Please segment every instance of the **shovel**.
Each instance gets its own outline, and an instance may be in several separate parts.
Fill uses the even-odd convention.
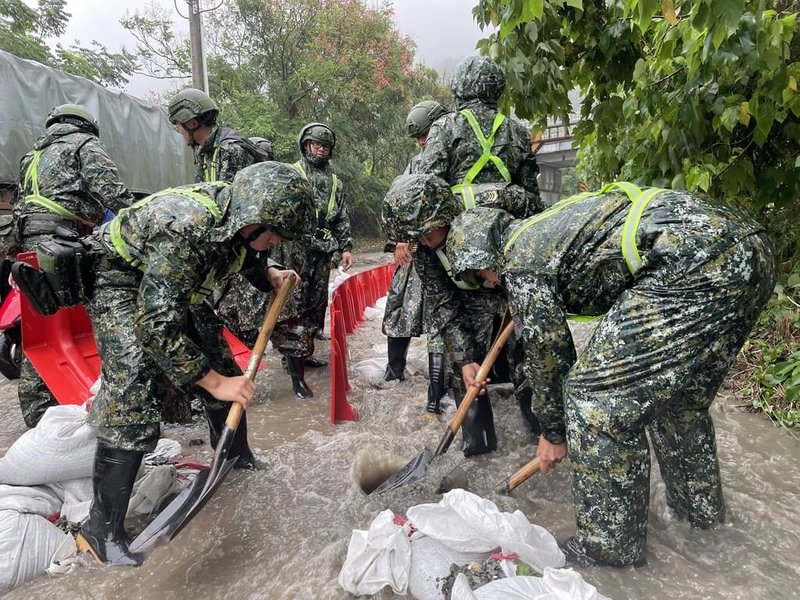
[[[507,495],[534,474],[539,471],[540,466],[538,457],[536,457],[518,470],[504,481],[500,489],[500,492]]]
[[[478,395],[480,390],[479,385],[473,385],[468,391],[439,442],[438,446],[433,453],[426,448],[399,471],[393,474],[371,493],[380,493],[412,483],[425,475],[432,460],[446,452],[454,439],[464,420],[472,404]],[[514,324],[512,320],[504,327],[495,340],[488,354],[483,361],[475,378],[476,384],[482,383],[487,377],[502,348],[514,330]]]
[[[240,403],[233,402],[217,445],[214,459],[209,469],[200,472],[189,486],[182,491],[133,541],[130,546],[131,552],[145,552],[151,549],[159,542],[165,543],[173,539],[203,507],[213,495],[237,460],[237,457],[228,458],[228,453],[244,409]],[[245,374],[252,381],[255,377],[260,363],[282,308],[297,283],[297,277],[293,275],[285,280],[273,296],[250,357]]]

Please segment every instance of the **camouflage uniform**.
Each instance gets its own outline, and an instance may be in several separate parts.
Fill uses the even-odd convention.
[[[100,240],[106,254],[100,262],[95,294],[88,306],[102,363],[102,382],[88,420],[98,427],[98,437],[106,446],[133,451],[150,451],[155,447],[159,432],[159,391],[155,385],[155,375],[163,371],[178,388],[190,388],[212,368],[227,376],[241,374],[221,333],[221,325],[206,300],[214,288],[239,271],[266,293],[270,288],[266,276],[267,263],[240,241],[236,232],[247,223],[240,215],[259,209],[258,195],[286,195],[285,212],[279,214],[272,199],[271,214],[250,215],[250,221],[271,224],[281,221],[303,223],[307,231],[311,224],[311,193],[307,183],[287,164],[265,163],[243,170],[232,186],[216,183],[183,186],[120,213],[113,223],[102,227]],[[133,268],[115,248],[112,233],[116,225],[135,263],[144,268]],[[222,215],[217,219],[207,207],[184,194],[190,190],[210,198]],[[229,408],[231,403],[215,400],[206,391],[199,390],[209,411]]]
[[[89,233],[93,226],[102,223],[106,207],[115,212],[131,204],[133,197],[119,179],[116,167],[105,151],[97,136],[85,127],[73,123],[57,122],[48,127],[43,137],[37,141],[32,152],[23,157],[20,167],[20,185],[14,209],[21,251],[34,251],[37,245],[54,233],[57,225],[77,233]],[[19,400],[26,425],[34,427],[48,407],[57,403],[27,357],[23,357],[18,388]],[[34,178],[38,186],[38,193],[45,198],[51,200],[70,213],[72,217],[56,215],[41,204],[25,200],[34,194]]]
[[[499,273],[526,349],[526,371],[533,388],[534,407],[548,442],[567,442],[578,531],[566,546],[577,556],[599,564],[628,565],[644,562],[649,494],[649,453],[645,432],[647,428],[665,481],[669,506],[696,527],[708,528],[723,522],[724,511],[713,424],[708,409],[731,364],[773,290],[775,275],[773,248],[762,227],[725,204],[686,192],[662,191],[649,200],[634,202],[616,188],[606,188],[600,193],[557,204],[550,211],[507,227],[510,217],[484,208],[464,214],[455,221],[447,242],[456,269],[489,269]],[[582,356],[577,360],[567,323],[567,314],[604,315]],[[634,213],[644,210],[637,225]]]

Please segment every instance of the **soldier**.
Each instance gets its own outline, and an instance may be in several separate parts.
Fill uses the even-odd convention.
[[[560,202],[544,213],[520,222],[498,210],[478,209],[461,214],[452,224],[447,243],[454,271],[503,286],[525,346],[526,370],[534,392],[534,407],[543,429],[537,452],[544,473],[568,455],[571,462],[573,499],[578,533],[561,545],[569,561],[580,566],[645,564],[650,465],[646,429],[650,436],[666,487],[668,505],[694,527],[710,528],[723,522],[724,508],[710,404],[748,334],[773,291],[776,276],[773,247],[762,226],[724,203],[686,192],[640,188],[622,182]],[[566,320],[568,313],[604,316],[578,361]],[[464,367],[465,380],[472,382],[478,365]]]
[[[84,107],[73,104],[65,104],[53,109],[46,119],[45,135],[37,141],[32,152],[23,157],[20,167],[21,180],[14,204],[14,216],[21,251],[33,251],[38,244],[54,234],[59,227],[76,234],[89,234],[93,227],[102,223],[106,207],[116,212],[133,202],[133,195],[120,181],[116,167],[99,141],[99,131],[97,121]],[[27,358],[23,357],[18,388],[19,401],[25,422],[28,427],[34,427],[49,406],[55,405],[56,401]]]
[[[271,161],[275,160],[275,153],[274,144],[269,140],[265,138],[261,137],[250,137],[249,140],[266,156],[266,160]]]
[[[387,298],[382,331],[387,335],[388,361],[384,380],[389,381],[396,379],[403,380],[407,353],[411,337],[419,336],[423,331],[423,307],[424,301],[422,284],[414,266],[409,244],[402,242],[391,243],[386,246],[393,249],[395,262],[399,265],[393,277]],[[432,416],[441,412],[440,401],[445,394],[446,386],[444,367],[443,345],[440,338],[429,336],[428,343],[429,388],[426,415]],[[424,150],[427,142],[427,136],[432,123],[447,112],[444,106],[432,99],[415,104],[407,116],[406,125],[409,136],[415,138],[420,148]],[[411,159],[405,171],[406,174],[415,173],[419,158],[418,154]]]
[[[287,273],[257,260],[276,241],[310,233],[314,225],[312,193],[307,181],[290,165],[266,162],[241,170],[231,186],[220,182],[182,186],[157,193],[125,210],[102,228],[97,242],[99,261],[95,293],[88,304],[102,365],[102,382],[89,415],[89,422],[97,427],[98,443],[93,480],[94,498],[90,515],[77,538],[78,548],[91,553],[99,562],[117,565],[140,565],[142,557],[130,553],[124,521],[132,487],[144,453],[153,450],[159,438],[160,392],[156,384],[156,374],[165,373],[178,388],[200,387],[208,415],[213,447],[221,433],[232,401],[248,407],[254,395],[254,384],[241,374],[221,334],[220,323],[205,300],[217,284],[241,270],[264,291],[279,284]],[[244,417],[234,438],[229,455],[252,463]]]
[[[295,164],[296,168],[308,178],[314,191],[317,213],[317,228],[306,262],[305,280],[306,302],[305,324],[314,338],[324,340],[329,338],[323,332],[328,299],[328,285],[330,270],[338,264],[347,271],[353,264],[350,224],[344,197],[344,187],[340,179],[334,174],[330,163],[336,143],[335,134],[329,126],[321,123],[309,123],[302,128],[297,139],[301,157]],[[293,379],[304,379],[304,366],[315,367],[326,366],[326,362],[316,359],[310,353],[301,360],[297,357],[288,357],[290,373]]]

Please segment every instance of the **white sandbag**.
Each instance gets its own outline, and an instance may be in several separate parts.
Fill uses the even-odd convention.
[[[555,539],[546,529],[530,523],[522,512],[507,513],[500,511],[494,503],[462,489],[455,489],[445,494],[439,503],[418,505],[408,509],[407,518],[421,532],[456,550],[464,552],[489,552],[499,547],[504,554],[517,553],[521,560],[542,573],[546,567],[562,567],[565,563],[565,558]]]
[[[396,593],[405,595],[407,589],[411,559],[411,547],[408,537],[409,527],[395,524],[393,511],[385,510],[380,513],[371,524],[368,531],[354,530],[351,537],[345,561],[340,572],[338,582],[343,589],[355,595],[369,595],[377,593],[388,585]]]
[[[83,564],[82,556],[87,557],[89,555],[79,553],[75,539],[72,535],[67,535],[54,553],[51,559],[50,564],[46,570],[47,573],[52,575],[65,574],[75,570],[77,565]]]
[[[82,478],[52,483],[47,485],[61,498],[60,514],[70,523],[82,523],[88,516],[91,505],[93,490],[91,476]]]
[[[489,557],[489,553],[468,553],[455,550],[430,537],[416,534],[411,540],[411,561],[408,590],[410,596],[417,600],[439,600],[443,597],[442,588],[444,581],[449,575],[451,564],[464,565],[474,562],[481,562]]]
[[[0,485],[0,510],[12,510],[21,513],[36,514],[42,516],[49,516],[60,511],[61,501],[57,494],[46,486],[40,486],[32,487],[22,486]]]
[[[37,485],[91,476],[96,444],[96,435],[94,429],[85,422],[87,414],[82,407],[74,405],[60,405],[48,408],[38,425],[18,438],[0,461],[0,483],[15,485]]]
[[[345,271],[341,267],[337,267],[337,274],[334,279],[329,285],[328,289],[329,297],[333,294],[337,287],[347,279],[351,277],[351,274]]]
[[[496,580],[488,583],[474,590],[470,589],[467,577],[462,574],[458,575],[452,590],[451,600],[610,600],[597,592],[596,588],[583,580],[582,576],[571,569],[558,569],[546,568],[543,577],[523,576]]]
[[[135,514],[150,515],[167,497],[180,492],[181,487],[177,482],[177,469],[172,465],[161,465],[147,468],[144,475],[135,481],[127,513],[129,517]]]
[[[143,458],[143,464],[148,465],[154,464],[159,465],[174,461],[182,456],[182,449],[180,443],[176,440],[165,438],[160,438],[153,452],[145,454]]]
[[[67,535],[44,518],[34,514],[25,514],[10,510],[2,510],[0,514],[0,592],[9,591],[14,587],[45,572],[53,555]]]

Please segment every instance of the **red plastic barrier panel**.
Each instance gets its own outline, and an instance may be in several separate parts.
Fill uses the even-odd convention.
[[[20,307],[22,326],[22,346],[24,352],[60,404],[81,404],[91,396],[90,389],[100,374],[100,362],[89,318],[83,305],[60,310],[53,316],[43,316],[33,310],[24,294],[20,294]],[[225,329],[223,332],[240,367],[245,368],[250,356],[250,350]],[[19,254],[18,259],[38,267],[35,251]]]

